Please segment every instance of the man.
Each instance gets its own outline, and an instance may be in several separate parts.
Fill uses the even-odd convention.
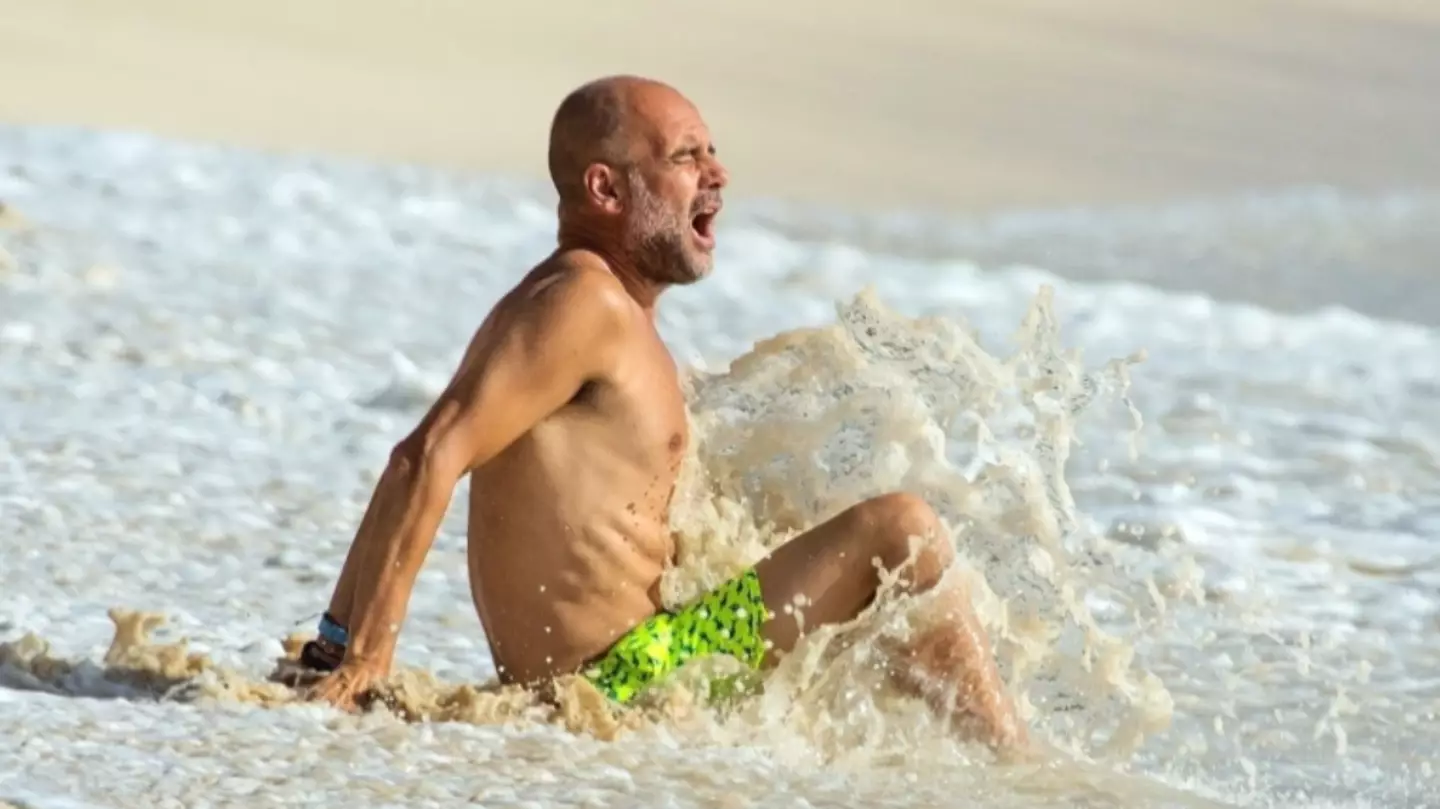
[[[472,594],[502,681],[534,686],[566,673],[580,673],[621,704],[689,659],[727,653],[757,668],[772,664],[800,639],[800,621],[787,607],[803,596],[805,626],[851,621],[874,599],[880,580],[875,560],[892,570],[911,558],[911,537],[921,541],[905,584],[911,593],[933,589],[954,553],[932,509],[912,495],[890,494],[860,503],[783,546],[733,580],[675,613],[663,610],[657,582],[675,554],[667,513],[688,438],[686,412],[675,364],[655,328],[656,299],[671,285],[696,283],[709,273],[726,175],[697,108],[661,82],[613,76],[579,87],[562,102],[553,119],[548,166],[560,198],[558,248],[503,297],[478,329],[450,383],[413,432],[395,446],[346,559],[317,640],[305,648],[303,662],[328,673],[310,695],[349,709],[362,692],[387,674],[414,581],[461,475],[471,475],[468,560]],[[898,682],[980,728],[990,743],[1010,747],[1024,738],[970,603],[958,592],[949,595],[950,620],[895,653]]]

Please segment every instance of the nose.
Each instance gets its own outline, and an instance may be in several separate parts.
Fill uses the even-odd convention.
[[[719,190],[728,185],[729,176],[726,168],[717,157],[711,155],[706,165],[706,171],[702,179],[703,184],[705,188]]]

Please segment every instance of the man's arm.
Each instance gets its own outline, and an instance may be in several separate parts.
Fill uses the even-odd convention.
[[[545,280],[527,292],[502,304],[475,337],[453,379],[414,431],[397,445],[375,491],[370,518],[363,521],[355,541],[363,553],[356,571],[348,616],[335,616],[348,625],[349,641],[343,668],[362,668],[380,676],[387,672],[415,579],[452,498],[455,484],[468,471],[488,462],[546,417],[567,403],[585,383],[611,368],[629,323],[631,300],[609,272],[577,267]]]

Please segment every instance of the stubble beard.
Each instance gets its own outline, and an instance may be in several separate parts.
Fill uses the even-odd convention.
[[[688,243],[692,228],[688,214],[668,209],[659,198],[651,194],[641,180],[630,184],[635,191],[636,209],[629,228],[626,248],[646,276],[667,284],[688,285],[703,279],[710,271],[710,257],[694,250]]]

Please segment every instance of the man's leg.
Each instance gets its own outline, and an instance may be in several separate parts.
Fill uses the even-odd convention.
[[[881,581],[875,562],[892,572],[911,559],[911,536],[921,540],[919,552],[899,580],[901,592],[918,593],[933,589],[955,557],[943,526],[925,501],[907,494],[888,494],[859,504],[778,548],[756,566],[766,606],[773,615],[762,630],[773,647],[765,662],[774,663],[773,650],[792,651],[805,628],[851,621],[874,600]],[[946,619],[893,652],[897,684],[927,700],[936,711],[952,712],[965,726],[980,722],[990,743],[1004,748],[1024,742],[1025,735],[997,670],[986,635],[965,593],[952,591],[938,595]],[[803,607],[793,607],[797,596],[803,597]],[[801,615],[786,614],[787,604]]]

